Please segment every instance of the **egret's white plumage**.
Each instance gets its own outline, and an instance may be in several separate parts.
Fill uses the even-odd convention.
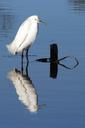
[[[40,21],[38,16],[37,15],[33,15],[33,16],[28,17],[21,25],[12,43],[8,44],[7,46],[8,50],[10,53],[15,55],[17,53],[21,53],[25,50],[29,49],[29,48],[35,40],[38,32],[38,26]]]

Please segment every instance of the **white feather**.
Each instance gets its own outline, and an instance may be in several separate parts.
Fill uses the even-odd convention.
[[[16,52],[19,53],[19,52],[23,52],[23,50],[25,50],[29,48],[35,40],[37,35],[38,30],[38,26],[39,20],[38,16],[32,16],[28,18],[21,24],[21,25],[12,43],[11,43],[7,45],[8,51],[12,54],[16,54]]]

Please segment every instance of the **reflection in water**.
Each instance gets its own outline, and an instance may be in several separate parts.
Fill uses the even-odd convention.
[[[56,44],[51,44],[50,47],[50,58],[42,58],[35,60],[37,61],[46,63],[50,63],[50,78],[51,76],[54,80],[57,76],[58,72],[58,65],[59,65],[67,69],[72,70],[78,66],[79,64],[79,62],[76,57],[72,56],[66,56],[62,58],[58,59],[58,45]],[[63,60],[66,61],[67,59],[71,59],[72,63],[73,62],[76,62],[71,64],[73,65],[69,66],[67,65],[69,64],[63,64]],[[70,60],[69,63],[71,63]]]
[[[54,79],[57,77],[58,73],[58,63],[56,62],[52,62],[54,63],[50,62],[50,77]]]
[[[70,3],[73,9],[77,11],[81,11],[85,12],[85,0],[69,0]]]
[[[50,47],[50,58],[41,58],[36,60],[36,61],[46,63],[50,63],[50,77],[54,79],[57,77],[58,69],[58,48],[57,44],[51,44]]]
[[[6,36],[9,31],[10,31],[12,27],[13,15],[11,15],[11,13],[9,9],[5,7],[0,3],[0,36],[6,35],[4,36]]]
[[[27,108],[27,110],[28,108],[30,112],[34,112],[38,111],[38,96],[35,89],[33,84],[32,81],[28,75],[27,69],[26,67],[26,72],[25,73],[21,73],[23,72],[16,69],[13,70],[8,73],[8,76],[11,81],[12,81],[14,86],[16,90],[17,96],[18,94],[18,98]]]
[[[51,44],[50,47],[50,77],[55,78],[57,77],[58,69],[58,46],[55,44]]]
[[[18,98],[27,108],[27,110],[28,108],[30,112],[37,112],[39,108],[45,107],[46,106],[45,104],[41,105],[38,105],[38,96],[37,94],[34,86],[31,79],[30,78],[28,74],[28,66],[29,62],[27,59],[27,62],[25,66],[24,67],[25,62],[24,64],[23,60],[22,58],[21,65],[21,71],[17,69],[15,69],[9,72],[8,75],[9,78],[12,82],[16,90],[17,96],[18,94]],[[50,78],[51,76],[54,80],[57,76],[58,72],[58,65],[60,65],[67,69],[70,69],[71,70],[77,67],[79,63],[77,59],[75,57],[67,56],[64,57],[60,59],[58,59],[58,48],[57,44],[51,44],[50,47],[50,58],[42,58],[35,60],[37,61],[46,63],[50,63]],[[74,63],[72,67],[70,67],[65,64],[63,64],[63,60],[67,61],[65,60],[69,58],[72,58],[72,61],[75,61],[75,65]]]

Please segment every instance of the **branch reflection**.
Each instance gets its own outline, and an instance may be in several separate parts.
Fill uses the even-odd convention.
[[[59,65],[67,69],[72,70],[78,66],[79,64],[79,62],[76,57],[72,56],[66,56],[62,58],[58,59],[58,45],[56,44],[51,44],[50,47],[50,58],[41,58],[36,60],[36,61],[46,63],[50,63],[50,77],[54,79],[57,77],[58,71],[58,65]],[[72,62],[68,61],[70,62],[66,64],[63,64],[63,59],[66,63],[66,59],[67,60],[70,59],[75,62],[73,64],[73,61],[71,66],[69,66],[67,65]]]

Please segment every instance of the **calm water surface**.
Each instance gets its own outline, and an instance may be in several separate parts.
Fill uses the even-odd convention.
[[[35,0],[37,1],[31,0],[32,1],[25,0],[19,1],[21,0],[13,0],[15,1],[7,0],[0,0],[0,128],[48,128],[46,127],[53,128],[85,128],[85,77],[84,79],[85,73],[85,59],[84,55],[85,49],[85,0],[52,0],[48,1],[42,0],[44,1]],[[44,20],[48,23],[46,27],[42,24],[40,26],[40,30],[37,38],[35,43],[28,53],[31,55],[37,55],[29,57],[30,62],[28,66],[28,74],[26,68],[27,64],[25,59],[23,70],[23,76],[21,70],[21,63],[20,56],[10,56],[5,46],[12,41],[21,23],[29,16],[35,14],[37,14]],[[58,74],[56,80],[50,77],[50,63],[41,63],[34,61],[39,58],[46,57],[50,57],[50,44],[57,43],[58,45],[58,49],[59,53],[58,54],[59,58],[61,58],[68,55],[77,57],[79,61],[79,66],[72,70],[65,69],[64,67],[58,65]],[[68,65],[69,64],[74,62],[69,59]],[[30,104],[30,99],[31,101],[32,104]],[[62,62],[65,63],[65,60]]]

